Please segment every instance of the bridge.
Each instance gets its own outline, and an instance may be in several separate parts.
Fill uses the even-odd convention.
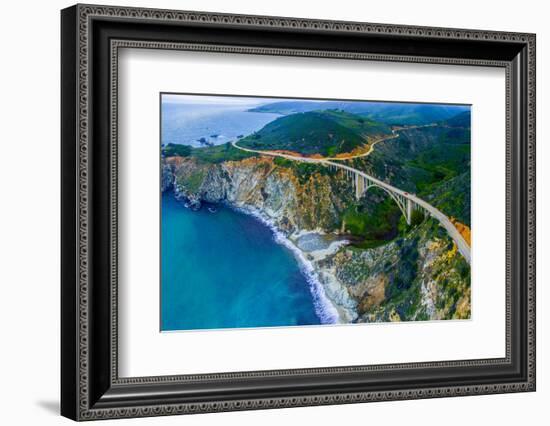
[[[355,191],[355,196],[358,201],[371,187],[377,187],[383,189],[397,204],[406,220],[407,224],[411,226],[412,218],[412,212],[415,210],[423,210],[420,206],[407,197],[408,193],[399,191],[395,188],[356,169],[327,161],[325,164],[332,170],[342,169],[350,180]]]
[[[257,150],[241,147],[235,141],[231,144],[236,148],[240,150],[267,156],[284,158],[289,160],[307,163],[318,164],[336,170],[340,170],[344,172],[354,188],[356,199],[360,199],[370,188],[377,187],[383,190],[395,201],[406,220],[407,224],[411,224],[412,215],[415,210],[421,211],[435,218],[453,240],[457,246],[458,250],[467,262],[470,264],[470,246],[447,216],[439,210],[430,204],[415,195],[402,190],[352,167],[330,159],[305,157],[281,152],[265,150]]]

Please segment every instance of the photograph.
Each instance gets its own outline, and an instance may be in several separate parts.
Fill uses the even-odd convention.
[[[471,105],[383,100],[316,99],[162,92],[160,96],[160,332],[176,331],[358,324],[472,319],[470,253],[472,241],[471,212]]]

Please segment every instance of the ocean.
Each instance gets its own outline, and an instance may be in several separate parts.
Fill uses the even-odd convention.
[[[253,216],[222,205],[204,206],[198,211],[192,211],[176,200],[170,191],[162,195],[161,252],[161,331],[281,326],[314,325],[326,322],[316,303],[315,290],[312,286],[311,278],[292,250],[280,242],[272,229]]]
[[[279,114],[256,112],[247,111],[252,106],[234,105],[212,105],[169,103],[162,103],[162,119],[161,123],[162,129],[162,144],[166,145],[170,143],[189,145],[195,147],[205,146],[204,142],[217,145],[237,140],[239,135],[246,136],[260,129],[268,123],[279,117]],[[202,139],[203,143],[198,141]]]

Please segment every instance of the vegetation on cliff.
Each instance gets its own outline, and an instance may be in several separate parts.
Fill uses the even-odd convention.
[[[383,190],[377,188],[373,188],[367,192],[363,198],[358,201],[353,201],[344,212],[342,230],[354,236],[353,245],[357,247],[366,248],[375,247],[390,241],[398,235],[400,220],[402,216],[401,212],[395,203]]]

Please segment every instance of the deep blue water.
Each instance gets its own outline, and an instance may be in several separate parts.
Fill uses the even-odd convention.
[[[239,135],[246,136],[260,129],[268,123],[280,116],[277,114],[246,111],[251,106],[235,105],[213,105],[173,103],[162,102],[162,144],[170,143],[190,145],[196,147],[205,146],[197,141],[202,138],[216,145],[236,140]]]
[[[198,211],[191,211],[174,199],[171,192],[162,195],[161,316],[161,331],[178,330],[306,325],[321,324],[316,313],[309,284],[292,252],[282,245],[276,243],[271,229],[253,217],[221,205],[215,206],[217,210],[214,214],[204,207]]]

